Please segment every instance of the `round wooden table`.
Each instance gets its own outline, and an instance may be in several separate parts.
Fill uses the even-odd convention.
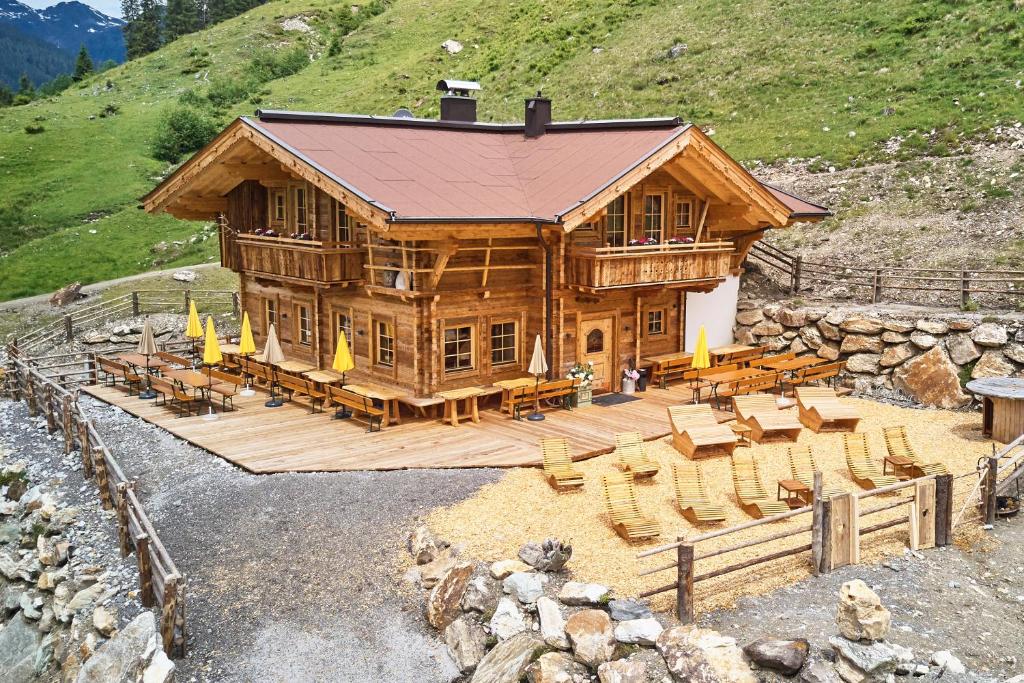
[[[967,390],[982,397],[983,409],[983,435],[1003,443],[1010,443],[1024,432],[1024,378],[994,377],[972,380],[965,385]]]

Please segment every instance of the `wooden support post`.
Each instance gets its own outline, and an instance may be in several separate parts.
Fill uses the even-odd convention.
[[[823,506],[824,502],[822,494],[822,472],[815,469],[813,477],[812,528],[811,532],[812,548],[812,573],[818,575],[821,571],[823,552],[822,544],[823,536],[823,527],[822,523],[824,513]]]
[[[35,417],[37,412],[36,410],[35,389],[31,373],[26,373],[26,402],[28,411],[30,417]]]
[[[161,602],[160,633],[165,654],[171,655],[175,644],[175,634],[177,622],[177,589],[178,577],[172,576],[166,581]]]
[[[795,257],[791,274],[791,284],[790,293],[796,294],[799,291],[800,285],[802,266],[802,256],[799,255]]]
[[[184,314],[188,316],[191,299],[190,294],[190,290],[186,289],[184,292]]]
[[[84,477],[89,478],[93,477],[92,455],[92,446],[88,432],[88,424],[85,420],[81,420],[78,424],[81,453]]]
[[[985,496],[985,525],[994,525],[996,516],[996,510],[997,506],[996,495],[998,464],[998,457],[989,457],[984,490]]]
[[[152,607],[155,601],[152,580],[152,566],[150,554],[150,540],[147,534],[142,533],[134,538],[140,581],[140,601],[143,606],[148,607]]]
[[[970,301],[970,280],[968,272],[965,268],[962,268],[960,278],[960,302],[961,308],[966,308]]]
[[[117,517],[117,526],[120,549],[122,557],[127,557],[131,552],[132,547],[130,542],[128,514],[128,493],[129,489],[134,489],[134,482],[123,482],[117,485],[117,496],[115,509]]]
[[[952,541],[953,495],[953,475],[948,474],[936,476],[935,481],[935,545],[939,547],[950,545]]]
[[[139,295],[138,291],[132,291],[131,295],[132,307],[132,314],[134,318],[140,315],[140,302]]]
[[[876,303],[881,299],[882,287],[881,269],[876,269],[873,275],[872,286],[872,303]]]
[[[681,543],[677,549],[677,616],[681,623],[685,624],[694,623],[694,605],[693,601],[694,575],[694,546]],[[681,542],[685,540],[680,537],[677,541]]]
[[[238,292],[231,292],[232,304],[232,310],[235,317],[240,317],[240,298]]]
[[[52,384],[46,383],[43,389],[43,408],[45,415],[47,426],[47,431],[51,434],[55,432],[57,427],[55,414],[53,406],[53,389]]]
[[[74,443],[74,435],[72,427],[72,404],[70,396],[66,395],[62,397],[62,407],[61,414],[65,456],[72,451]]]
[[[73,322],[71,314],[65,314],[63,319],[65,331],[65,340],[69,342],[73,340]]]
[[[818,574],[831,572],[833,568],[832,559],[832,499],[823,497],[821,505],[820,554],[818,569]]]
[[[96,481],[102,506],[106,509],[110,509],[114,506],[110,494],[107,466],[104,452],[100,448],[99,457],[94,459],[94,466],[96,474]]]
[[[88,370],[92,372],[93,384],[100,385],[99,367],[95,353],[91,353],[87,359]]]

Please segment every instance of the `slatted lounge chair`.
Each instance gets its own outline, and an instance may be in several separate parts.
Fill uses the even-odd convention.
[[[732,458],[732,474],[735,491],[740,505],[748,514],[757,519],[782,513],[789,511],[789,506],[783,501],[771,498],[764,486],[754,458],[749,454],[734,454]]]
[[[795,445],[788,448],[788,458],[793,479],[800,482],[813,491],[814,485],[814,473],[820,470],[810,447],[805,445]],[[826,498],[843,493],[843,491],[837,488],[826,487],[823,481],[822,496]]]
[[[844,451],[848,467],[852,477],[861,487],[868,489],[879,488],[900,482],[898,477],[884,474],[881,468],[871,458],[866,438],[863,433],[843,434]]]
[[[770,394],[758,393],[732,397],[733,405],[736,421],[751,428],[751,439],[758,443],[770,441],[796,441],[801,430],[802,426],[794,410],[779,410],[776,397]]]
[[[584,483],[583,475],[573,467],[567,440],[563,438],[545,438],[540,441],[542,451],[544,475],[551,486],[557,490],[571,489],[582,487]]]
[[[616,444],[615,453],[617,457],[619,466],[622,470],[632,472],[636,478],[654,477],[659,470],[659,465],[649,457],[641,436],[639,432],[629,432],[625,433],[616,433],[615,438]]]
[[[676,501],[683,516],[694,524],[702,523],[723,522],[726,518],[724,508],[711,502],[706,492],[702,470],[698,463],[687,461],[681,461],[672,463],[674,485]]]
[[[860,414],[852,404],[841,402],[834,389],[826,387],[798,387],[796,391],[800,422],[816,433],[825,432],[854,432],[860,420]]]
[[[616,532],[623,538],[629,541],[657,537],[660,533],[660,526],[656,519],[647,517],[640,512],[636,491],[634,475],[630,472],[606,474],[602,478],[602,492],[605,509]]]
[[[948,469],[944,463],[938,462],[927,463],[917,456],[913,448],[910,444],[904,425],[884,428],[883,432],[889,455],[907,457],[913,461],[917,476],[940,475],[945,475],[949,473]]]
[[[673,435],[673,444],[676,449],[690,459],[696,459],[732,453],[737,445],[738,439],[735,433],[727,426],[718,422],[710,406],[706,404],[668,406],[668,413]]]

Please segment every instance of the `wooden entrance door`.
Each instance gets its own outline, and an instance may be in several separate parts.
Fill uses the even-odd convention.
[[[578,357],[582,363],[592,362],[594,367],[594,379],[591,385],[595,391],[611,391],[615,387],[614,338],[614,319],[609,317],[597,319],[581,321],[578,333],[579,346],[578,351]]]

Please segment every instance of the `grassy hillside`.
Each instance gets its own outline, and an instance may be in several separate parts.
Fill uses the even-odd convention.
[[[158,267],[213,259],[216,248],[199,224],[142,214],[136,202],[171,167],[150,157],[151,143],[164,115],[183,98],[223,123],[256,107],[389,113],[404,105],[420,116],[437,116],[436,79],[446,76],[481,80],[480,117],[489,120],[521,120],[522,99],[539,88],[554,100],[556,118],[679,115],[715,130],[715,138],[743,161],[813,156],[840,167],[884,158],[881,142],[899,133],[937,130],[913,147],[919,153],[947,154],[964,135],[974,135],[996,123],[1024,119],[1024,6],[1012,0],[797,0],[682,3],[657,0],[446,0],[392,0],[376,17],[353,22],[348,3],[288,0],[270,3],[102,75],[51,100],[0,111],[0,253],[0,300],[52,289],[75,279],[93,281]],[[253,56],[290,52],[299,47],[312,57],[299,72],[281,79],[273,69],[255,69]],[[453,56],[440,49],[446,38],[460,41],[465,49]],[[667,56],[672,45],[686,45],[676,58]],[[29,135],[24,128],[35,125],[46,130]]]

